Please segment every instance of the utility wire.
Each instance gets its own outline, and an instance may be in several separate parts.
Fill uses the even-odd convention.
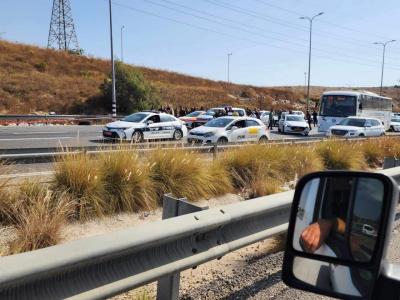
[[[123,8],[138,12],[144,14],[152,16],[157,18],[162,19],[179,24],[198,29],[204,31],[210,32],[237,40],[239,39],[255,44],[284,50],[286,51],[299,53],[303,55],[308,54],[304,51],[299,51],[295,49],[291,48],[287,48],[258,41],[242,37],[240,37],[227,33],[215,30],[210,28],[197,25],[179,20],[170,17],[166,17],[158,14],[140,9],[124,4],[116,2],[117,1],[112,1],[114,5]],[[336,59],[318,54],[319,55],[315,54],[314,56],[320,58],[332,61],[336,61],[344,63],[356,64],[375,68],[379,65],[374,65],[341,59]],[[392,67],[387,68],[400,71],[400,69],[396,69]]]

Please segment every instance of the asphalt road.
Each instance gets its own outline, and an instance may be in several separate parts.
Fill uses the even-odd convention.
[[[19,126],[13,126],[11,127],[0,127],[0,150],[9,149],[19,149],[65,147],[65,148],[79,146],[100,146],[105,145],[102,136],[102,126]],[[275,127],[270,134],[271,139],[292,139],[305,138],[301,135],[289,134],[279,134]],[[313,129],[309,136],[323,136]]]

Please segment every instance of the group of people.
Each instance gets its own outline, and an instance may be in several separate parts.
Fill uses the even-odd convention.
[[[307,110],[305,115],[305,119],[306,119],[309,126],[309,129],[312,130],[312,124],[316,127],[318,123],[318,115],[316,111],[314,109],[312,113],[311,114],[309,110]],[[271,109],[269,115],[269,129],[273,129],[274,123],[274,115],[278,116],[278,123],[281,118],[283,110],[276,110],[274,113],[273,109]],[[289,114],[293,114],[292,110],[289,110]]]
[[[175,108],[171,106],[167,105],[159,107],[158,111],[170,114],[176,117],[182,117],[187,115],[195,111],[206,111],[207,109],[202,106],[200,107],[186,107],[180,106]],[[317,115],[318,117],[317,111],[313,110],[311,114],[311,112],[307,110],[306,115],[305,113],[305,118],[309,126],[310,130],[312,129],[312,123],[316,127],[318,123]],[[283,110],[275,110],[271,109],[269,116],[269,129],[273,129],[274,125],[274,116],[278,116],[278,122],[281,118]],[[246,108],[246,113],[248,116],[260,119],[261,115],[261,111],[258,109],[254,109]],[[225,107],[227,116],[229,112],[228,110],[232,107]],[[289,110],[289,114],[293,114],[291,110]],[[154,110],[154,108],[151,109]]]

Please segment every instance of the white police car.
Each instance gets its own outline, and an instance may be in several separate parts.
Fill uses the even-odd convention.
[[[142,142],[143,140],[158,139],[170,139],[179,140],[187,136],[187,129],[184,122],[169,114],[153,112],[138,112],[126,117],[121,120],[109,123],[103,128],[103,137],[106,139],[117,139],[126,140],[134,142]]]
[[[389,131],[396,131],[396,132],[400,131],[400,116],[399,116],[393,115],[395,116],[392,116],[391,120],[390,127]]]
[[[309,126],[308,124],[302,115],[282,113],[281,119],[279,121],[278,128],[278,132],[289,133],[298,133],[307,136],[309,133]]]
[[[226,116],[211,120],[204,125],[191,130],[188,134],[188,143],[219,143],[238,142],[267,141],[269,137],[266,127],[260,120],[248,117],[242,117]]]

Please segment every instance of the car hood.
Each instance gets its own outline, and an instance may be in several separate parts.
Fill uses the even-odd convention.
[[[224,128],[217,128],[202,126],[200,126],[190,131],[190,133],[197,134],[202,134],[210,132],[215,133],[222,130],[223,132]]]
[[[350,126],[338,125],[333,125],[335,126],[331,126],[330,129],[343,130],[351,131],[352,130],[354,131],[363,130],[363,127]]]
[[[285,121],[285,122],[288,126],[301,127],[308,127],[308,124],[306,122],[298,121]]]
[[[116,121],[114,122],[113,122],[106,124],[106,127],[111,128],[132,128],[132,127],[136,128],[143,127],[144,124],[142,123],[137,123],[122,121]]]

